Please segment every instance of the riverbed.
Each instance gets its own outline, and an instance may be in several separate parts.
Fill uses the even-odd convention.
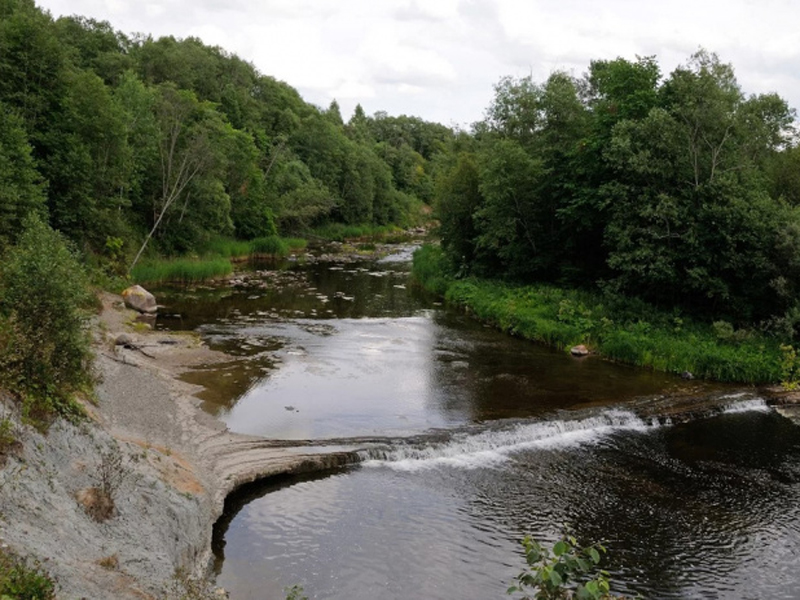
[[[800,549],[797,520],[800,437],[795,426],[770,410],[754,391],[700,383],[614,364],[592,356],[582,359],[501,334],[416,292],[408,282],[409,247],[381,259],[325,258],[254,265],[234,283],[187,290],[160,290],[159,299],[167,307],[157,323],[160,328],[197,331],[210,346],[235,356],[230,362],[197,368],[185,377],[204,386],[203,407],[234,431],[272,438],[328,442],[355,437],[387,440],[365,453],[361,465],[305,479],[289,479],[247,488],[231,499],[215,533],[218,582],[236,598],[284,598],[283,587],[301,583],[310,598],[499,598],[523,566],[519,540],[528,533],[542,541],[553,541],[567,524],[583,541],[604,540],[609,551],[605,564],[618,591],[667,598],[793,597]],[[674,394],[718,397],[727,411],[687,423],[644,417],[633,407]]]

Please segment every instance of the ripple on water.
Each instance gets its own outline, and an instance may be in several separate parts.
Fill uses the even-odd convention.
[[[260,595],[249,596],[238,587],[263,576],[259,560],[272,565],[263,572],[283,585],[302,583],[313,598],[419,598],[450,599],[499,597],[522,565],[517,542],[526,532],[551,542],[566,522],[581,540],[606,539],[609,550],[607,566],[622,592],[639,592],[655,598],[696,598],[791,597],[800,582],[796,567],[800,549],[800,492],[795,464],[800,463],[800,438],[795,427],[774,413],[751,412],[725,415],[693,423],[640,430],[615,430],[596,443],[561,447],[528,447],[514,453],[502,468],[455,468],[449,464],[412,472],[394,470],[385,465],[357,469],[279,489],[245,506],[231,524],[220,584],[231,589],[235,598],[263,598],[268,578],[258,587]],[[758,451],[753,450],[756,437],[765,440]]]

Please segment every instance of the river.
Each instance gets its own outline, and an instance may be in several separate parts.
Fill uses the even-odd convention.
[[[258,265],[236,285],[159,291],[159,301],[168,306],[157,327],[198,331],[211,346],[231,353],[234,361],[192,371],[186,378],[205,387],[202,406],[236,431],[280,439],[321,440],[354,436],[386,437],[388,443],[365,453],[361,465],[339,471],[251,486],[232,498],[215,532],[217,581],[237,600],[285,598],[283,588],[300,583],[310,598],[371,599],[375,598],[498,599],[524,565],[519,542],[526,533],[551,543],[567,524],[581,540],[603,540],[609,550],[604,562],[617,591],[654,598],[796,598],[799,581],[800,429],[768,408],[752,391],[694,382],[610,363],[595,357],[580,359],[499,333],[435,303],[408,286],[409,247],[383,259],[332,258]],[[720,398],[728,410],[686,423],[638,417],[632,406],[641,399],[687,393]]]

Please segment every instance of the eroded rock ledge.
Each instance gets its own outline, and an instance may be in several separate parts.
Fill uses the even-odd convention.
[[[179,374],[194,365],[226,360],[228,356],[208,350],[195,336],[138,330],[130,325],[135,316],[116,296],[105,295],[96,334],[97,405],[87,405],[93,419],[79,426],[57,422],[46,436],[18,424],[23,444],[0,472],[0,540],[21,554],[36,556],[58,581],[63,598],[159,598],[170,584],[177,568],[201,578],[210,564],[212,527],[224,509],[225,497],[244,484],[273,476],[329,469],[358,460],[354,448],[319,449],[269,446],[263,439],[230,433],[221,422],[203,412],[192,395],[198,389],[177,379]],[[122,453],[125,475],[117,492],[115,516],[99,523],[84,512],[77,499],[79,492],[96,484],[99,465],[113,447]],[[7,401],[3,410],[19,423]],[[128,335],[125,345],[115,343],[122,332]]]

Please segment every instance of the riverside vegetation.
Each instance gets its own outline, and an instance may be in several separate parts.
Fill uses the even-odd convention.
[[[664,78],[654,57],[593,61],[583,78],[556,71],[544,82],[506,77],[499,83],[485,120],[475,125],[472,136],[462,137],[436,182],[436,213],[441,222],[441,250],[425,249],[415,257],[415,275],[426,287],[507,331],[560,347],[581,343],[614,359],[656,369],[727,381],[755,383],[784,381],[789,388],[796,384],[798,364],[794,346],[800,323],[800,209],[795,174],[800,162],[794,119],[796,115],[777,94],[747,95],[739,87],[732,67],[703,49]]]
[[[360,106],[346,123],[335,100],[326,109],[307,104],[292,87],[260,72],[237,56],[197,40],[124,35],[107,23],[77,16],[54,19],[31,0],[0,0],[0,381],[24,423],[45,431],[55,418],[82,419],[80,394],[91,400],[92,360],[87,324],[93,305],[90,282],[113,285],[129,281],[194,281],[230,273],[233,259],[255,255],[281,255],[304,246],[295,236],[335,238],[383,236],[388,239],[434,212],[440,222],[441,249],[425,248],[415,257],[415,273],[422,284],[509,332],[561,347],[582,342],[610,357],[647,367],[729,381],[798,383],[800,364],[795,347],[800,321],[800,150],[793,126],[795,114],[777,94],[748,96],[740,89],[731,66],[702,50],[664,78],[654,57],[593,61],[584,77],[555,72],[546,80],[502,78],[484,118],[467,133],[409,116],[366,115]],[[26,596],[13,586],[27,563],[4,551],[0,557],[0,594]],[[0,419],[0,456],[12,450],[20,433],[7,418]],[[30,597],[48,597],[46,578],[36,566],[25,576],[44,585]]]

